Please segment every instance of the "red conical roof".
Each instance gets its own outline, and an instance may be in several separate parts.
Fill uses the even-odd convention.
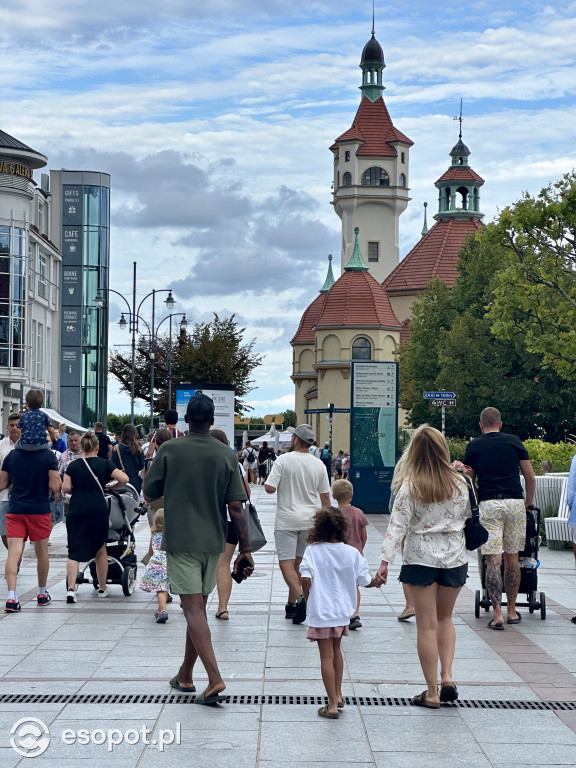
[[[449,288],[453,286],[458,276],[457,263],[460,249],[467,239],[483,226],[478,219],[468,219],[464,220],[452,218],[438,221],[407,255],[391,273],[381,286],[388,292],[400,291],[405,292],[424,289],[429,281],[434,278],[442,279]]]
[[[327,294],[319,294],[303,313],[299,326],[295,335],[291,340],[291,344],[300,343],[314,343],[315,340],[314,329],[321,314],[325,299]]]
[[[368,271],[345,271],[325,296],[320,314],[315,327],[336,326],[382,326],[395,329],[400,329],[401,325],[395,315],[386,293],[378,282]]]
[[[356,140],[364,142],[356,154],[361,155],[384,156],[395,157],[397,153],[392,142],[401,142],[410,146],[414,143],[401,132],[394,127],[385,103],[381,97],[372,103],[367,97],[363,97],[360,104],[351,128],[336,139],[331,149],[333,149],[341,142]]]

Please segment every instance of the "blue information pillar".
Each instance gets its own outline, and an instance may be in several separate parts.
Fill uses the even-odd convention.
[[[398,362],[369,362],[351,362],[350,469],[350,479],[354,486],[354,504],[368,514],[380,514],[388,512],[391,481],[397,458],[398,432]]]

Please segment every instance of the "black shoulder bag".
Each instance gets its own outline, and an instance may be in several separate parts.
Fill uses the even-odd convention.
[[[479,514],[479,509],[473,485],[469,477],[463,476],[468,486],[469,495],[471,510],[471,517],[465,520],[464,530],[466,545],[466,549],[470,551],[474,551],[487,542],[489,534],[486,528],[480,523]]]

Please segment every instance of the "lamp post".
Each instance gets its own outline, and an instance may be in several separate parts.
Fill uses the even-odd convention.
[[[156,329],[156,335],[158,335],[159,328],[165,321],[169,320],[169,336],[168,359],[168,408],[172,408],[172,376],[173,356],[172,333],[172,317],[181,317],[179,327],[181,333],[186,331],[188,325],[188,321],[185,313],[171,313],[159,323]],[[200,343],[195,335],[194,340],[194,349],[199,349]]]
[[[120,296],[127,306],[127,312],[122,312],[118,325],[123,331],[128,325],[132,336],[131,341],[131,423],[134,424],[135,378],[135,364],[136,336],[139,332],[138,321],[142,321],[147,328],[150,341],[151,371],[150,422],[150,430],[153,430],[154,398],[154,364],[155,342],[154,328],[155,298],[157,293],[169,293],[164,303],[169,312],[174,308],[175,302],[171,290],[167,289],[154,290],[147,293],[136,308],[136,289],[137,263],[133,261],[132,307],[122,293],[110,288],[99,288],[93,303],[99,308],[104,307],[105,303],[104,291]],[[152,322],[151,326],[139,315],[143,302],[151,296],[153,297],[152,316]],[[128,314],[128,322],[124,315]]]

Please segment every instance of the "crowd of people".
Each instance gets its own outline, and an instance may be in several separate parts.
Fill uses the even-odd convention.
[[[248,441],[236,455],[223,432],[214,428],[214,402],[200,393],[188,403],[186,436],[177,429],[177,413],[166,413],[166,428],[156,430],[142,450],[134,425],[127,424],[115,445],[104,435],[101,423],[81,437],[75,430],[55,432],[43,417],[41,394],[32,389],[27,398],[28,412],[9,416],[7,435],[0,443],[0,534],[8,551],[5,569],[8,591],[5,610],[11,614],[22,610],[17,595],[17,575],[26,539],[33,543],[37,562],[39,607],[48,605],[48,539],[66,498],[67,560],[67,602],[75,603],[79,564],[94,560],[99,598],[108,597],[107,574],[108,510],[104,493],[109,483],[133,485],[147,503],[151,539],[139,588],[157,596],[156,623],[166,623],[172,594],[179,595],[186,624],[183,662],[169,685],[182,692],[195,692],[194,667],[199,657],[208,675],[208,684],[194,702],[209,705],[222,701],[225,685],[214,653],[206,612],[208,596],[217,589],[217,621],[228,621],[233,575],[245,580],[253,573],[254,563],[244,505],[250,499],[251,485],[262,484],[266,493],[276,496],[274,539],[276,554],[287,591],[284,616],[295,624],[308,623],[307,638],[318,644],[322,677],[329,702],[317,712],[321,717],[337,719],[343,706],[341,638],[360,627],[360,587],[381,587],[387,584],[390,565],[401,551],[400,577],[406,602],[398,620],[416,619],[418,654],[427,688],[412,699],[414,705],[434,709],[459,698],[452,672],[456,641],[452,615],[458,594],[467,581],[468,563],[464,532],[477,486],[481,522],[489,534],[481,552],[486,560],[486,587],[494,611],[488,628],[500,631],[523,620],[515,605],[520,581],[519,553],[526,539],[526,508],[533,504],[536,478],[521,440],[503,432],[500,412],[486,407],[480,417],[481,436],[469,443],[463,462],[451,462],[447,441],[436,428],[419,426],[397,465],[392,483],[391,515],[381,550],[381,562],[374,577],[364,554],[369,519],[353,504],[354,486],[346,476],[346,453],[341,450],[328,464],[310,426],[304,423],[292,430],[290,449],[277,454],[265,441],[259,451]],[[506,618],[502,612],[503,591],[506,595]]]

